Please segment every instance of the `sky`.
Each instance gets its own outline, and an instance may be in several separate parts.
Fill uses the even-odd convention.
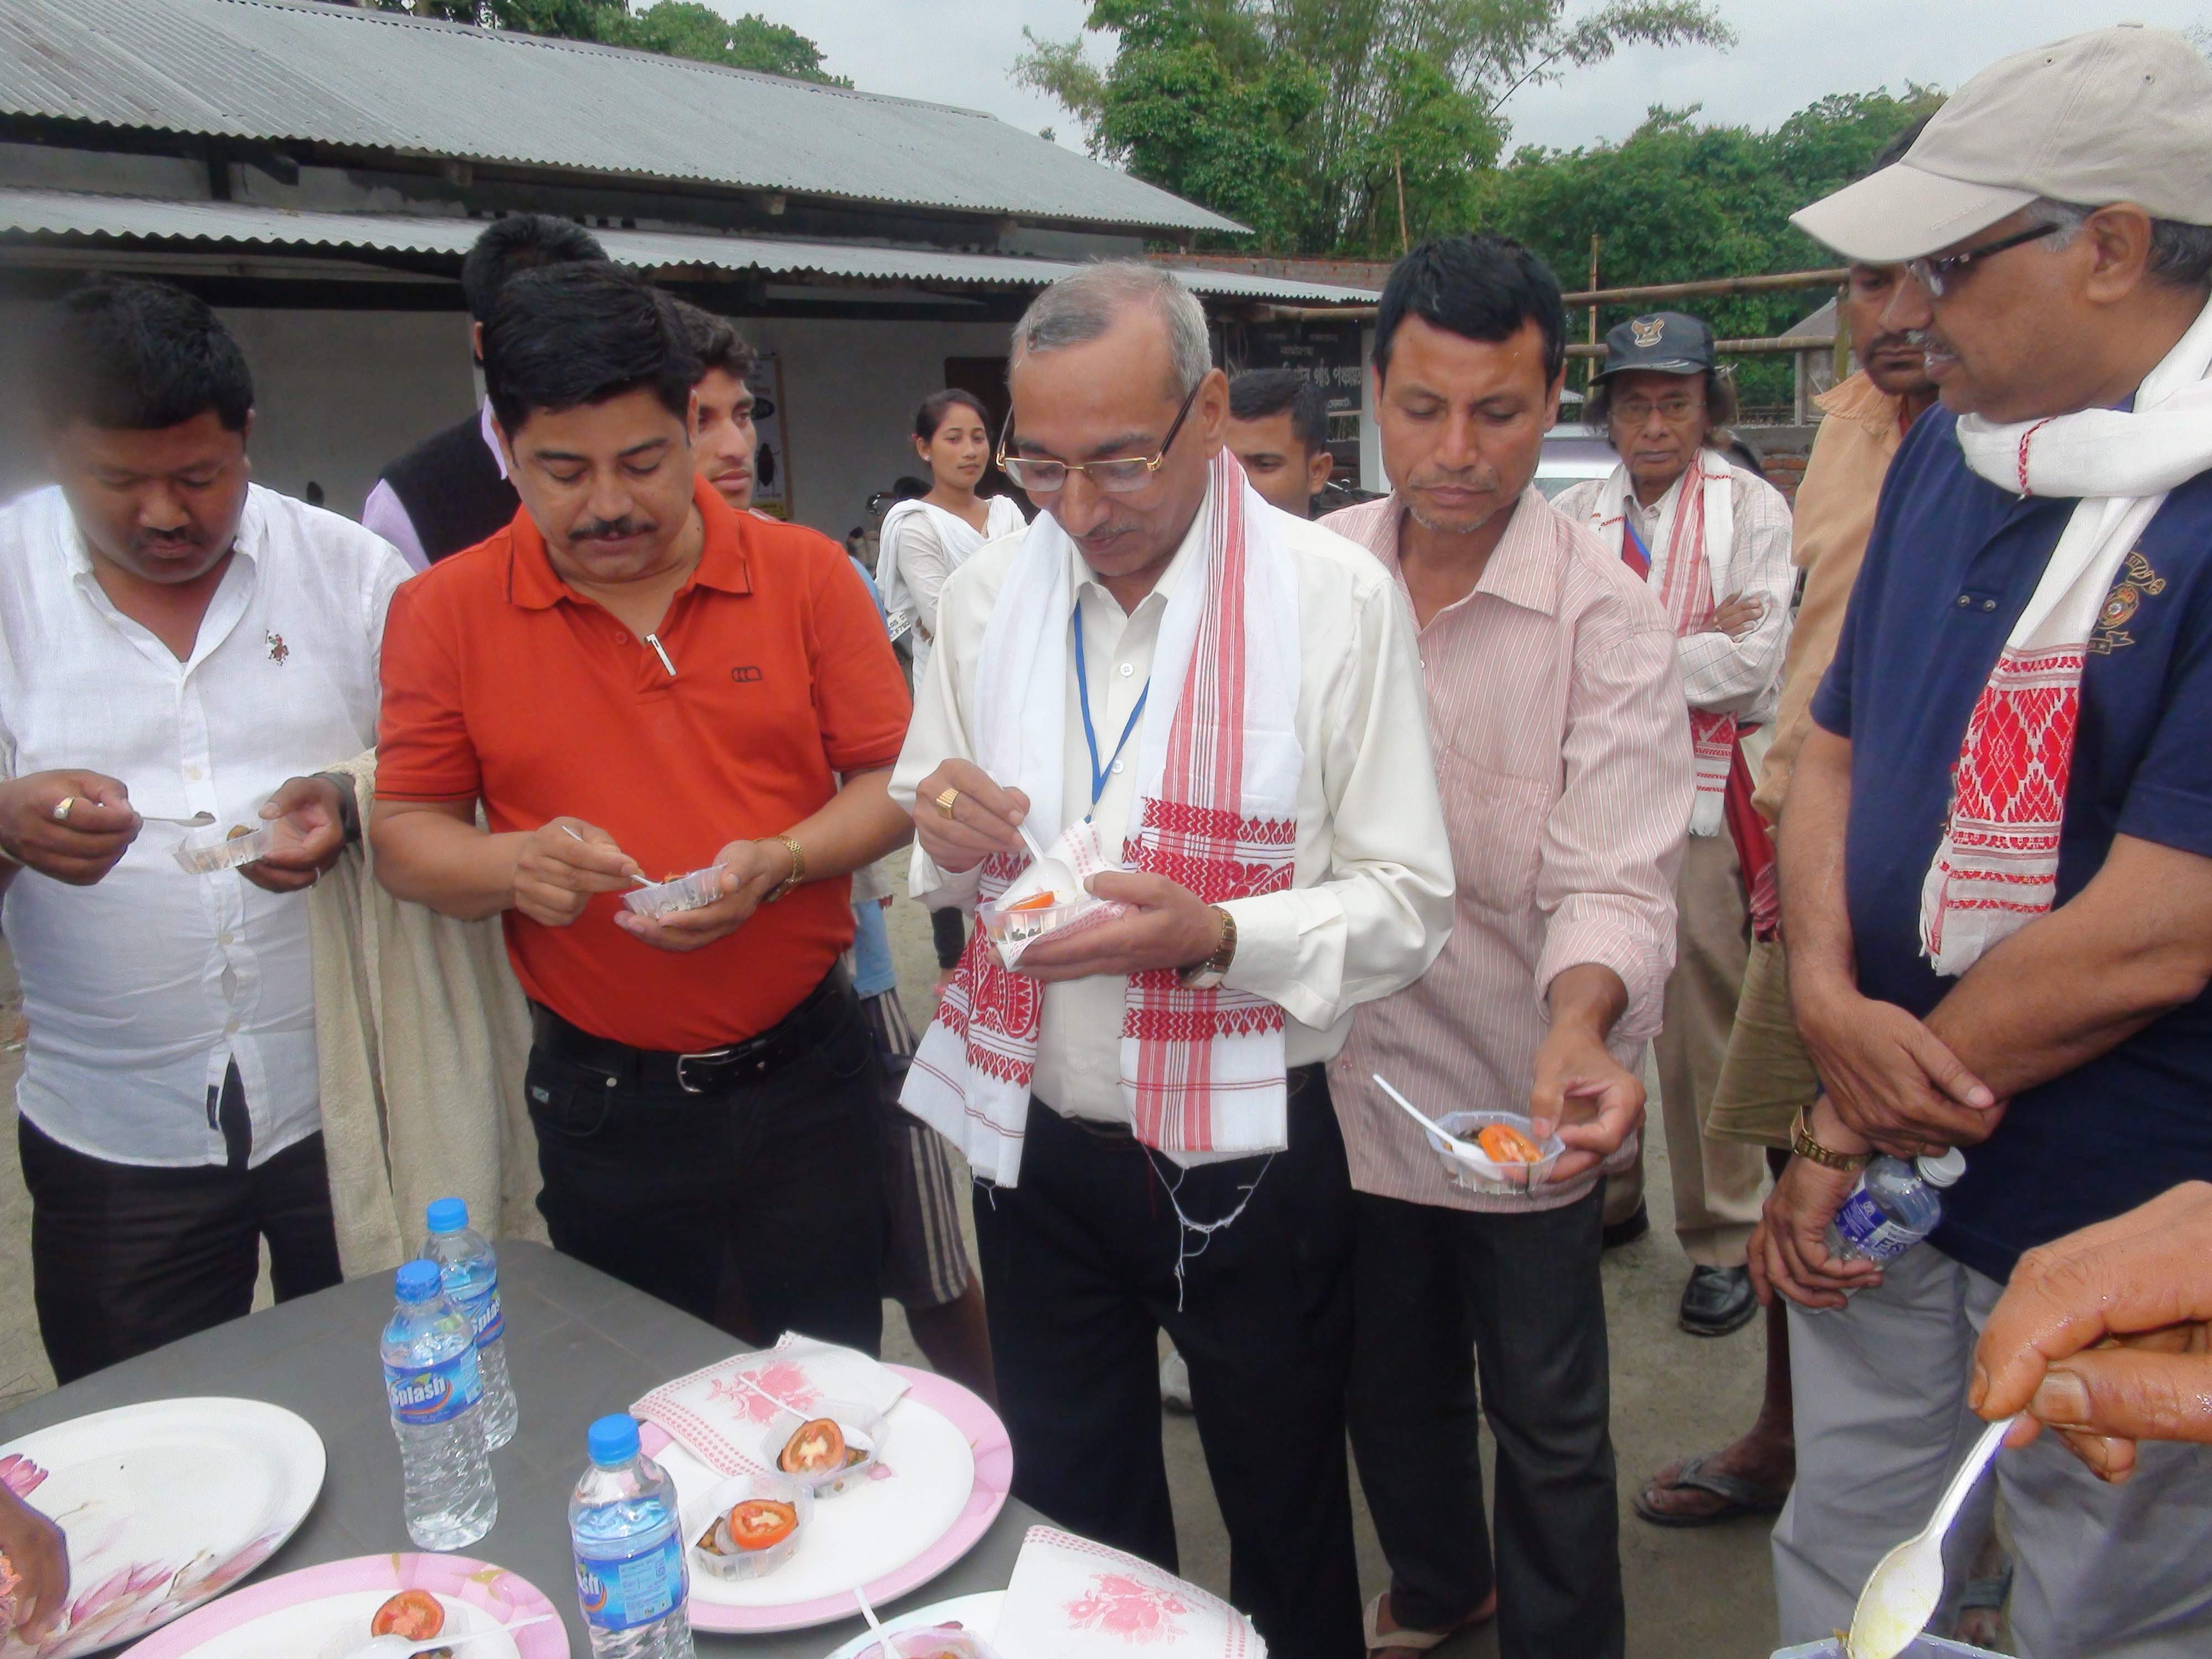
[[[1704,105],[1704,119],[1766,128],[1826,93],[1901,88],[1912,80],[1953,88],[1994,58],[2093,27],[2124,21],[2179,27],[2212,21],[2212,0],[1887,0],[1821,5],[1810,0],[1715,0],[1741,40],[1732,51],[1638,49],[1553,86],[1524,90],[1506,105],[1515,143],[1567,147],[1626,137],[1651,104]],[[849,76],[860,88],[980,108],[1031,131],[1051,125],[1062,143],[1080,148],[1078,125],[1050,100],[1014,85],[1006,73],[1023,49],[1023,26],[1045,39],[1065,39],[1079,32],[1089,0],[714,0],[726,12],[755,11],[795,27],[820,43],[829,70]],[[1589,9],[1595,0],[1570,0],[1570,16]]]

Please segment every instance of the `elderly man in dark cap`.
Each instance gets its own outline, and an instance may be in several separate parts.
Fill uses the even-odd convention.
[[[1759,1148],[1706,1137],[1703,1124],[1725,1055],[1750,947],[1748,893],[1771,860],[1771,843],[1751,805],[1752,777],[1742,752],[1742,735],[1771,719],[1788,638],[1792,582],[1790,513],[1780,493],[1720,451],[1737,409],[1731,384],[1718,371],[1711,331],[1697,318],[1659,312],[1614,327],[1583,418],[1605,428],[1622,461],[1609,478],[1580,484],[1559,497],[1559,510],[1590,525],[1647,583],[1675,629],[1698,782],[1679,888],[1677,953],[1655,1053],[1672,1176],[1677,1237],[1693,1266],[1679,1310],[1680,1328],[1694,1335],[1724,1336],[1749,1322],[1756,1308],[1745,1260],[1763,1174]],[[1607,1206],[1611,1240],[1641,1231],[1640,1173]]]

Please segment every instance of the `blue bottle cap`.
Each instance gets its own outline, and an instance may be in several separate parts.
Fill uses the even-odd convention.
[[[397,1271],[396,1285],[398,1300],[409,1303],[422,1302],[437,1294],[441,1287],[441,1273],[437,1264],[428,1261],[418,1260],[406,1263]]]
[[[442,1236],[465,1230],[468,1224],[468,1212],[465,1200],[457,1197],[447,1197],[433,1201],[427,1206],[426,1216],[428,1231],[434,1236]]]
[[[610,1467],[624,1463],[640,1455],[640,1431],[635,1419],[627,1414],[618,1413],[603,1417],[590,1424],[586,1432],[587,1453],[595,1463]]]

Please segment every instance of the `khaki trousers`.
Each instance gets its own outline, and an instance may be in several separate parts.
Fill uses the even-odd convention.
[[[1750,929],[1733,840],[1724,832],[1717,836],[1689,836],[1678,886],[1677,962],[1666,987],[1662,1030],[1654,1044],[1662,1127],[1669,1153],[1677,1239],[1693,1266],[1742,1267],[1750,1233],[1758,1218],[1765,1161],[1759,1146],[1707,1136],[1703,1126],[1726,1059],[1749,953]],[[1634,1168],[1608,1181],[1605,1212],[1608,1221],[1626,1218],[1643,1194],[1641,1160]]]

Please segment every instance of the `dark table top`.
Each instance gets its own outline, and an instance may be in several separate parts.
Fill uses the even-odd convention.
[[[329,1468],[319,1500],[296,1534],[246,1583],[355,1555],[412,1550],[402,1516],[400,1462],[383,1389],[376,1340],[393,1304],[390,1274],[378,1273],[234,1322],[98,1373],[0,1416],[0,1443],[54,1424],[119,1406],[184,1395],[237,1395],[294,1410],[322,1435]],[[498,1243],[508,1363],[521,1413],[516,1438],[492,1455],[501,1510],[495,1528],[464,1553],[504,1566],[534,1583],[564,1615],[574,1659],[588,1659],[589,1647],[575,1601],[566,1526],[566,1499],[582,1468],[586,1424],[628,1406],[655,1385],[726,1357],[741,1345],[709,1325],[543,1246],[507,1239]],[[1034,1510],[1010,1498],[983,1540],[956,1566],[891,1606],[903,1608],[1006,1585]],[[819,1659],[865,1627],[858,1619],[770,1637],[699,1634],[702,1653],[751,1653],[763,1659]]]

